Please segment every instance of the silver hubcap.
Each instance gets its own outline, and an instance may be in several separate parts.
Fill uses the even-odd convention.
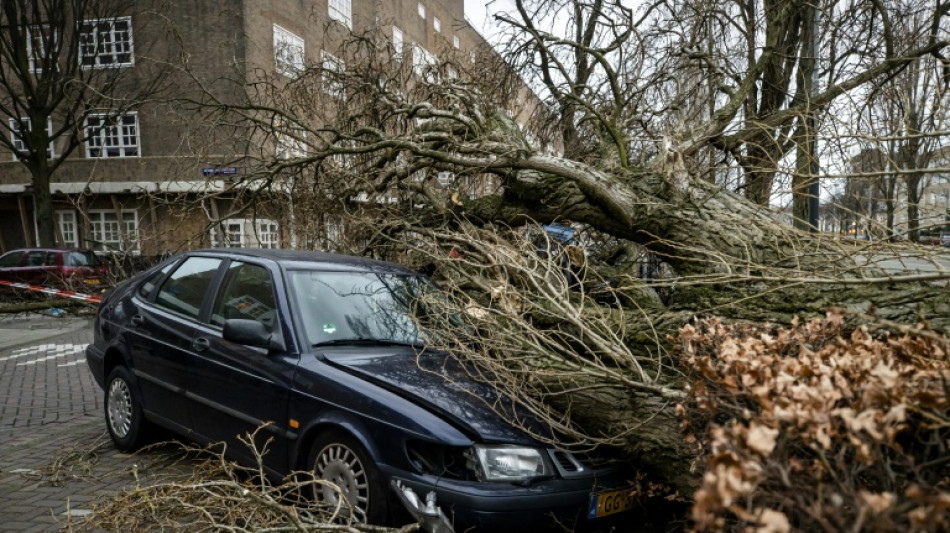
[[[358,520],[365,522],[369,503],[368,481],[363,466],[354,452],[342,444],[330,444],[321,451],[317,458],[315,466],[315,473],[318,478],[334,483],[340,489],[339,493],[330,487],[319,487],[318,496],[321,500],[337,506],[340,492]]]
[[[111,383],[108,396],[108,405],[109,423],[112,430],[115,435],[120,438],[126,437],[130,429],[132,421],[132,404],[131,393],[128,385],[123,379],[117,378]]]

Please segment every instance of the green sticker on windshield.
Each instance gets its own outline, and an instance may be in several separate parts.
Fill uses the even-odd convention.
[[[327,323],[329,324],[324,324],[322,328],[324,333],[328,334],[332,334],[336,332],[336,326],[331,323]]]

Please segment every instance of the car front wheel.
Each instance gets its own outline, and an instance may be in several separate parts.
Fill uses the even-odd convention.
[[[355,521],[373,524],[385,524],[388,514],[388,505],[387,496],[377,469],[366,451],[355,439],[339,431],[332,431],[320,436],[315,443],[310,454],[310,466],[316,478],[333,483],[339,490],[327,485],[316,485],[314,490],[317,501],[336,507],[340,502],[340,497],[344,498],[343,509],[349,509]]]
[[[105,397],[104,405],[106,425],[113,441],[120,450],[127,451],[133,451],[139,448],[146,441],[149,428],[143,414],[141,402],[134,378],[129,370],[122,365],[111,370],[106,382]]]

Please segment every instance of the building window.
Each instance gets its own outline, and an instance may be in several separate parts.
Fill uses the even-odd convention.
[[[441,31],[441,22],[439,18],[435,17],[433,19],[433,26],[435,31],[440,33]]]
[[[279,247],[279,233],[277,223],[271,220],[263,219],[259,219],[255,221],[255,227],[258,243],[260,248],[271,249],[275,249]]]
[[[438,79],[437,67],[438,65],[438,60],[436,56],[418,44],[414,44],[413,49],[413,68],[416,74],[429,83],[435,83]]]
[[[131,112],[126,114],[116,115],[98,114],[87,117],[85,123],[86,147],[86,157],[92,158],[135,157],[141,156],[137,113]]]
[[[278,73],[285,76],[294,77],[300,73],[304,68],[304,40],[296,35],[275,24],[273,27],[274,39],[275,66]]]
[[[115,211],[107,210],[89,210],[89,216],[90,228],[95,249],[113,251],[138,251],[138,216],[135,210],[122,211],[121,217]]]
[[[279,247],[279,225],[275,221],[268,219],[227,219],[213,227],[211,233],[212,247],[242,247],[275,249]],[[222,238],[218,238],[220,234]]]
[[[328,4],[329,10],[329,17],[340,22],[352,30],[352,13],[351,0],[329,0]]]
[[[425,19],[426,15],[426,10],[425,5],[421,2],[419,2],[417,8],[419,17]]]
[[[28,59],[30,72],[36,74],[43,72],[43,64],[46,59],[47,41],[53,45],[51,49],[56,50],[58,33],[47,26],[35,27],[27,27],[25,33]]]
[[[220,225],[221,229],[223,232],[223,237],[220,243],[213,243],[213,246],[235,247],[241,247],[244,243],[244,223],[243,219],[232,219],[224,221]]]
[[[399,60],[401,60],[403,52],[404,46],[404,36],[403,31],[399,28],[393,25],[393,37],[394,57]]]
[[[62,244],[67,246],[78,247],[78,237],[75,211],[55,211],[56,219],[62,239]]]
[[[453,37],[453,45],[455,49],[459,49],[460,47],[460,39],[457,35]]]
[[[298,125],[282,117],[278,116],[273,120],[273,129],[276,143],[275,156],[279,159],[288,159],[305,157],[307,154],[306,131]]]
[[[80,63],[83,67],[92,68],[104,68],[129,66],[134,63],[132,28],[131,17],[118,17],[120,18],[83,21],[80,26]]]
[[[453,173],[446,171],[440,171],[437,175],[437,180],[439,184],[443,187],[448,187],[452,185],[455,181]]]
[[[345,67],[344,61],[330,54],[325,51],[321,51],[322,69],[322,83],[324,92],[338,98],[344,97],[344,83],[342,77]]]
[[[29,131],[32,131],[31,121],[27,116],[18,120],[11,118],[9,120],[11,135],[11,141],[14,147],[13,160],[16,161],[29,154],[29,150],[23,140],[20,127],[21,124],[26,126]],[[53,130],[51,117],[47,122],[47,134],[50,139],[46,152],[46,156],[48,160],[54,158],[54,145],[52,137]]]

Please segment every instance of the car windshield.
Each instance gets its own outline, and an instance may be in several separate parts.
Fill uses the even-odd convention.
[[[72,251],[65,253],[65,258],[64,265],[76,267],[80,266],[97,266],[98,261],[92,251],[84,252],[76,251]]]
[[[358,272],[291,271],[289,276],[291,289],[296,296],[306,334],[311,345],[374,342],[380,342],[419,345],[424,342],[413,318],[421,290],[431,284],[421,276],[382,273]]]

